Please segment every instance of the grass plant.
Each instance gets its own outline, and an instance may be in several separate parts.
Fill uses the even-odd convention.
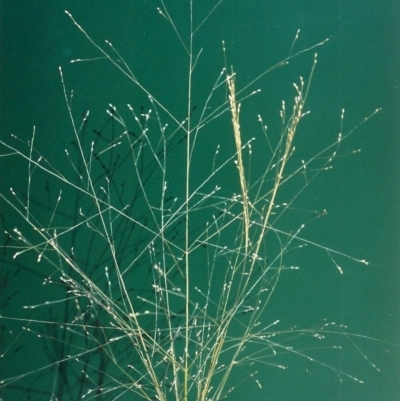
[[[191,401],[215,401],[230,397],[237,386],[252,384],[262,388],[265,382],[256,374],[261,367],[285,369],[291,356],[330,371],[337,377],[362,382],[357,374],[337,366],[324,352],[339,352],[345,341],[372,369],[379,370],[356,343],[367,336],[350,333],[345,326],[326,320],[312,327],[285,326],[269,317],[268,308],[282,277],[292,275],[300,267],[291,263],[291,256],[307,246],[326,253],[340,275],[343,271],[336,261],[336,254],[363,265],[367,262],[308,239],[302,234],[309,218],[288,228],[282,221],[315,178],[329,169],[336,160],[342,143],[359,125],[346,132],[343,128],[344,110],[338,120],[339,133],[334,141],[307,160],[297,156],[294,143],[302,140],[299,130],[308,113],[307,101],[317,61],[316,51],[326,40],[297,50],[297,34],[288,56],[247,83],[225,62],[201,104],[193,101],[199,81],[195,76],[202,67],[202,49],[196,41],[197,34],[210,19],[221,1],[216,2],[204,19],[194,26],[193,4],[190,0],[189,32],[181,32],[164,1],[160,1],[159,16],[166,20],[187,56],[186,97],[180,108],[186,110],[184,119],[177,114],[167,101],[156,96],[136,74],[112,44],[99,45],[68,11],[67,16],[97,52],[95,59],[106,60],[143,94],[149,109],[107,107],[111,136],[101,129],[93,141],[86,133],[89,113],[82,119],[77,118],[67,80],[60,67],[61,82],[74,139],[65,157],[69,165],[58,166],[35,148],[36,129],[27,145],[16,139],[1,141],[2,157],[19,157],[26,163],[28,184],[25,198],[13,191],[0,194],[3,203],[21,218],[21,226],[7,230],[5,249],[13,252],[15,267],[29,264],[22,259],[35,254],[36,264],[29,269],[39,271],[47,287],[56,287],[43,302],[26,306],[27,312],[39,315],[1,316],[4,322],[20,327],[21,334],[12,339],[7,338],[3,359],[12,358],[25,335],[38,336],[45,341],[51,361],[2,378],[1,387],[18,389],[19,383],[31,388],[31,397],[40,397],[44,381],[49,387],[50,399],[127,399]],[[258,114],[259,131],[252,136],[245,132],[242,114],[250,97],[257,96],[264,77],[301,56],[310,59],[308,76],[293,85],[293,98],[283,103],[279,113],[281,132],[271,133]],[[49,182],[59,195],[42,208],[36,190],[38,181]],[[247,369],[242,383],[230,379],[237,368]],[[211,146],[216,136],[222,136],[221,145]],[[377,110],[361,121],[362,126]],[[292,182],[295,189],[293,193],[287,190]],[[224,46],[220,52],[227,58],[226,51]],[[50,314],[44,318],[39,310]],[[80,59],[73,63],[92,61]]]

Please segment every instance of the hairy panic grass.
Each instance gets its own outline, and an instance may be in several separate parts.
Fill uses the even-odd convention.
[[[66,10],[68,17],[96,52],[94,57],[72,60],[76,64],[107,61],[142,93],[146,107],[108,105],[108,122],[91,136],[88,132],[89,112],[78,118],[67,79],[60,66],[61,83],[73,134],[72,143],[61,164],[38,151],[36,128],[27,144],[14,138],[1,141],[2,157],[20,157],[27,165],[27,190],[24,197],[13,190],[0,194],[1,199],[20,219],[22,225],[8,230],[5,249],[13,254],[14,268],[10,268],[10,276],[27,267],[38,272],[46,287],[56,288],[37,303],[25,305],[27,316],[1,316],[21,334],[8,340],[2,358],[18,355],[18,345],[35,336],[43,340],[48,360],[11,374],[2,374],[1,387],[24,389],[35,399],[45,392],[52,399],[121,399],[214,401],[229,397],[235,388],[251,383],[262,389],[266,381],[257,373],[261,367],[286,370],[295,358],[332,372],[337,378],[363,383],[358,374],[337,364],[333,354],[346,352],[348,348],[375,370],[379,370],[357,344],[367,336],[351,333],[344,325],[325,319],[311,327],[298,327],[270,317],[269,308],[282,278],[290,280],[299,268],[291,256],[307,247],[324,254],[340,276],[344,272],[336,258],[366,265],[365,261],[310,239],[304,234],[306,225],[325,215],[324,209],[308,217],[285,220],[296,208],[296,202],[319,175],[330,169],[340,153],[342,142],[375,114],[376,110],[358,125],[347,131],[343,129],[344,109],[339,118],[336,139],[306,160],[296,150],[300,127],[309,114],[307,103],[317,62],[316,50],[328,40],[298,49],[298,31],[287,57],[245,83],[225,61],[218,74],[205,84],[209,91],[201,98],[198,77],[203,64],[203,50],[196,37],[223,0],[214,5],[200,22],[194,23],[193,1],[189,1],[189,29],[184,32],[178,27],[165,2],[161,1],[157,12],[177,36],[177,43],[186,55],[185,97],[178,114],[173,103],[159,96],[141,80],[110,41],[101,46]],[[292,87],[292,95],[275,114],[280,123],[278,132],[270,132],[260,114],[256,114],[259,132],[246,133],[242,117],[248,101],[259,94],[265,76],[301,56],[309,59],[307,78],[299,77]],[[36,182],[46,182],[48,202],[38,192]],[[223,43],[221,52],[226,61],[228,52]],[[215,138],[224,135],[221,144],[215,145]],[[240,381],[235,374],[237,370],[245,373]],[[203,99],[194,105],[193,97]]]

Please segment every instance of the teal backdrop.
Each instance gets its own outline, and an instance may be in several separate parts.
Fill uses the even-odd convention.
[[[266,320],[271,322],[279,318],[285,327],[312,327],[325,319],[347,325],[350,331],[378,340],[360,340],[359,351],[333,359],[335,365],[363,380],[364,385],[338,375],[322,366],[309,364],[301,358],[287,359],[288,369],[282,370],[263,364],[257,370],[262,390],[250,379],[229,396],[229,400],[257,400],[396,401],[400,394],[400,211],[400,6],[398,1],[298,0],[294,1],[226,0],[219,5],[196,36],[198,48],[204,48],[194,80],[193,104],[203,101],[211,86],[225,64],[221,42],[225,41],[227,64],[235,68],[238,88],[288,55],[298,28],[301,32],[294,49],[306,48],[327,38],[328,42],[318,49],[318,61],[307,104],[310,113],[296,137],[297,157],[307,159],[335,140],[340,129],[341,110],[345,108],[344,131],[349,130],[378,108],[383,109],[342,144],[333,169],[320,174],[298,201],[293,221],[282,221],[283,227],[311,220],[302,210],[327,210],[328,214],[307,226],[303,234],[309,240],[369,262],[368,266],[338,257],[334,259],[345,272],[341,276],[327,252],[306,248],[295,262],[301,269],[282,280],[266,313]],[[99,44],[109,39],[139,79],[178,116],[186,116],[187,61],[172,29],[156,11],[158,1],[52,0],[32,0],[28,2],[0,2],[0,136],[3,141],[11,143],[11,133],[28,142],[35,126],[35,147],[63,166],[66,148],[70,148],[73,134],[67,112],[59,72],[62,67],[67,88],[74,91],[73,106],[77,116],[90,112],[89,129],[101,130],[107,119],[106,110],[110,102],[122,111],[129,102],[135,109],[150,107],[148,99],[121,74],[104,60],[70,64],[71,59],[97,57],[96,52],[63,11],[68,10]],[[272,132],[279,129],[279,110],[283,98],[289,103],[293,97],[292,82],[297,82],[300,75],[308,78],[313,60],[313,51],[291,61],[289,65],[271,72],[253,86],[263,90],[243,103],[242,127],[245,138],[255,137],[260,130],[256,115],[261,114]],[[2,315],[29,319],[29,312],[22,305],[40,303],[46,287],[41,284],[47,271],[37,271],[37,264],[27,256],[15,264],[11,250],[2,249]],[[9,340],[11,330],[21,348],[10,358],[1,358],[1,379],[44,365],[43,353],[34,335],[17,337],[23,323],[1,320],[2,335]],[[1,192],[8,195],[11,186],[20,197],[27,191],[27,165],[17,158],[0,157]],[[53,376],[49,375],[48,387],[29,391],[29,382],[16,383],[0,389],[2,400],[50,400]],[[185,36],[188,31],[188,0],[165,1],[178,30]],[[43,205],[38,214],[47,220],[58,191],[54,186],[51,200],[45,185],[56,186],[44,179],[38,183],[36,197]],[[4,201],[0,204],[2,231],[23,225]],[[218,144],[232,150],[232,137],[215,124],[215,140],[201,150],[205,155]],[[194,0],[195,15],[205,15],[215,2]],[[238,382],[247,375],[244,366],[233,377]],[[4,342],[1,347],[6,356],[9,343]]]

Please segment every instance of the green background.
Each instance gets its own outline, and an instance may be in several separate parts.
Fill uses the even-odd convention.
[[[328,215],[305,230],[307,238],[369,262],[368,266],[337,260],[345,272],[341,276],[326,254],[306,250],[298,264],[302,267],[296,279],[283,280],[270,307],[268,319],[272,322],[276,316],[289,325],[309,327],[325,319],[347,324],[350,330],[382,341],[362,341],[362,351],[381,371],[376,371],[358,353],[353,360],[337,360],[338,365],[366,381],[363,385],[347,379],[341,380],[329,370],[294,359],[290,361],[290,369],[284,371],[267,366],[258,368],[262,391],[250,380],[231,395],[231,399],[274,400],[397,400],[400,393],[400,367],[398,346],[400,330],[399,218],[400,180],[400,113],[400,8],[397,1],[224,1],[206,22],[196,37],[196,47],[204,49],[196,72],[193,104],[202,100],[209,90],[202,82],[213,83],[224,65],[221,42],[225,39],[228,62],[236,70],[238,86],[250,81],[261,72],[288,55],[297,29],[301,32],[296,48],[305,48],[326,38],[331,40],[318,50],[318,63],[307,106],[311,111],[296,139],[297,152],[306,159],[334,141],[340,129],[340,114],[343,107],[346,111],[344,131],[351,129],[377,108],[382,106],[382,111],[353,135],[342,146],[342,155],[360,148],[362,152],[337,159],[332,170],[321,174],[298,203],[299,209],[328,210]],[[70,64],[69,59],[95,57],[97,53],[62,11],[69,10],[98,43],[110,40],[145,86],[183,119],[186,112],[186,58],[170,26],[156,11],[157,1],[60,1],[40,0],[27,3],[1,2],[0,136],[5,142],[14,134],[26,141],[31,137],[32,127],[36,125],[36,147],[55,160],[62,160],[72,134],[66,110],[58,68],[62,65],[67,87],[74,90],[74,109],[78,116],[90,109],[92,127],[100,127],[106,118],[105,110],[110,102],[122,110],[127,102],[138,108],[148,100],[106,61]],[[308,76],[313,57],[312,52],[267,75],[253,87],[263,91],[243,104],[245,136],[255,136],[257,113],[268,122],[270,132],[279,127],[278,112],[282,99],[289,102],[293,96],[291,83]],[[19,194],[26,191],[26,165],[13,158],[0,158],[1,192],[6,194],[11,185]],[[18,316],[20,304],[35,303],[36,289],[32,275],[21,272],[10,285],[19,291],[3,314]],[[1,376],[8,377],[7,371],[21,368],[23,360],[28,370],[41,353],[32,340],[27,353],[11,361],[2,361]],[[188,35],[188,1],[175,1],[166,4],[183,38]],[[19,223],[2,202],[3,223],[8,230]],[[195,16],[206,16],[214,1],[194,2]],[[25,399],[22,388],[18,394],[3,388],[3,400]],[[211,146],[224,141],[231,143],[231,135],[220,135]],[[51,399],[47,396],[32,394],[33,399]],[[246,374],[245,367],[239,374]],[[35,267],[26,261],[30,269]]]

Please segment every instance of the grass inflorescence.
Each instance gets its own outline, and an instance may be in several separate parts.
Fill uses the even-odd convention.
[[[15,356],[23,337],[31,335],[44,339],[48,362],[2,378],[1,387],[30,388],[31,395],[42,394],[44,384],[54,399],[120,399],[217,401],[226,397],[239,385],[250,382],[261,388],[264,382],[256,375],[261,366],[283,369],[288,368],[286,356],[293,356],[330,370],[339,377],[361,382],[361,378],[324,358],[326,349],[340,353],[344,338],[369,365],[379,370],[357,346],[357,340],[366,336],[351,334],[344,325],[325,320],[316,326],[304,328],[282,324],[268,315],[268,308],[283,275],[293,274],[300,266],[287,263],[287,255],[306,246],[325,252],[341,274],[344,270],[336,263],[335,254],[363,264],[368,263],[308,239],[303,233],[307,220],[289,228],[279,223],[282,216],[294,208],[297,200],[318,175],[331,168],[336,159],[342,142],[359,127],[343,132],[344,111],[339,121],[340,132],[332,143],[307,160],[297,160],[295,145],[302,122],[308,115],[307,102],[317,61],[316,51],[326,40],[296,51],[298,33],[287,57],[244,84],[233,68],[222,65],[220,74],[211,80],[210,89],[203,102],[195,105],[192,100],[197,90],[195,77],[202,65],[202,50],[196,42],[196,36],[221,2],[217,3],[196,27],[193,22],[193,1],[190,1],[190,27],[188,33],[179,30],[162,0],[158,12],[169,24],[187,56],[186,97],[182,105],[186,117],[176,115],[169,103],[156,97],[137,76],[116,48],[108,41],[101,47],[68,11],[67,16],[99,54],[94,59],[109,62],[141,91],[149,108],[107,106],[108,121],[91,140],[88,131],[89,112],[81,119],[75,116],[72,92],[60,66],[61,82],[74,139],[65,156],[68,165],[59,168],[35,147],[36,129],[27,145],[15,137],[8,141],[1,141],[2,157],[20,157],[28,166],[26,197],[14,192],[0,194],[2,200],[22,221],[21,226],[9,229],[4,249],[13,254],[13,262],[3,283],[4,288],[18,269],[36,271],[46,285],[55,287],[48,300],[24,306],[30,314],[43,309],[48,315],[1,316],[5,322],[19,328],[21,334],[7,342],[3,358]],[[280,132],[271,134],[258,113],[259,131],[250,136],[243,132],[242,113],[248,99],[259,94],[256,87],[268,73],[283,67],[301,55],[310,59],[308,76],[293,83],[293,97],[279,109]],[[278,195],[295,181],[295,194],[281,203]],[[245,365],[247,372],[242,381],[230,380],[235,370]],[[36,176],[46,182],[47,197],[36,192]],[[223,135],[222,144],[214,147],[208,139]],[[214,128],[217,121],[225,128],[222,134]],[[33,255],[36,260],[34,265],[22,259]],[[74,63],[93,61],[78,58]]]

